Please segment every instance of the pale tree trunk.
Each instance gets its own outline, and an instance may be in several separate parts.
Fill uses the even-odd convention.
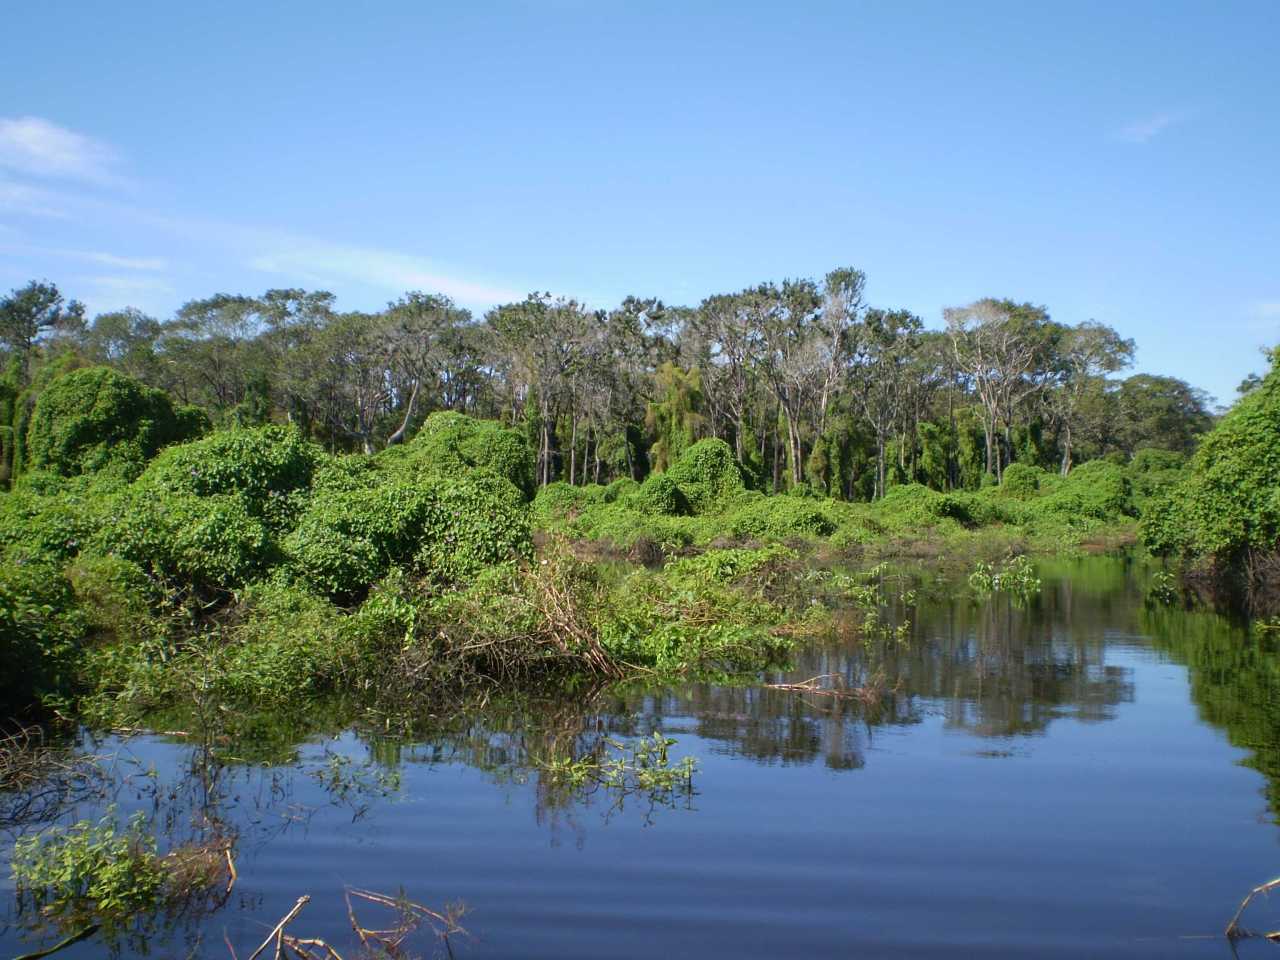
[[[400,426],[387,440],[388,447],[401,442],[405,439],[408,426],[413,414],[416,400],[419,390],[420,380],[415,380],[408,402],[405,415]]]

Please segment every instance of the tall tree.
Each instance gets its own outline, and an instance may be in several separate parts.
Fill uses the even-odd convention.
[[[83,305],[76,300],[66,301],[56,286],[48,282],[32,281],[25,286],[14,290],[0,301],[0,341],[17,360],[23,382],[29,379],[31,353],[37,341],[52,332],[83,329],[85,312]]]

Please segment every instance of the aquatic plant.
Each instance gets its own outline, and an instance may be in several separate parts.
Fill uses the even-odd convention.
[[[979,562],[969,576],[968,581],[971,588],[978,594],[987,594],[999,591],[1011,593],[1024,598],[1040,592],[1042,582],[1036,575],[1034,564],[1024,555],[1016,555],[997,567],[985,562]]]
[[[61,922],[119,924],[138,913],[156,910],[167,877],[156,848],[156,839],[145,831],[145,815],[137,813],[124,825],[118,823],[113,808],[98,822],[82,820],[65,827],[54,827],[42,833],[18,839],[14,847],[11,868],[17,891],[42,915]]]

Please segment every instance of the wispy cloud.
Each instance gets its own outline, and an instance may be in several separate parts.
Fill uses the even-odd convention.
[[[87,283],[105,289],[117,291],[146,291],[150,292],[171,291],[172,287],[167,281],[148,277],[105,275],[79,277],[81,282]]]
[[[8,243],[0,245],[0,252],[27,257],[48,257],[81,261],[121,269],[141,271],[161,271],[167,269],[168,263],[165,259],[157,257],[137,257],[125,256],[104,252],[31,245],[27,244]],[[5,231],[4,227],[0,224],[0,232]]]
[[[72,278],[77,297],[88,305],[92,314],[131,307],[150,312],[163,312],[172,300],[176,292],[172,284],[161,278],[150,276],[108,274],[104,275],[82,276]]]
[[[0,179],[0,210],[23,215],[64,220],[70,219],[70,215],[55,196],[44,190],[15,182]]]
[[[164,270],[167,266],[165,259],[153,257],[145,258],[120,256],[104,252],[88,251],[61,251],[66,255],[80,258],[104,265],[125,269],[143,271],[157,271]]]
[[[324,244],[291,245],[289,249],[260,255],[251,260],[250,266],[260,271],[292,276],[320,286],[337,278],[351,279],[395,294],[415,289],[445,294],[466,305],[490,305],[522,299],[526,294],[501,286],[459,277],[422,258],[387,250]]]
[[[117,155],[113,148],[102,142],[39,117],[27,116],[12,118],[0,118],[0,166],[18,173],[40,177],[75,180],[99,184],[117,184],[121,181],[114,171]]]
[[[1143,144],[1148,142],[1169,128],[1185,119],[1185,115],[1178,112],[1162,112],[1130,123],[1122,127],[1118,132],[1118,138],[1128,143]]]
[[[1263,319],[1280,320],[1280,300],[1273,300],[1271,301],[1258,301],[1252,304],[1249,311],[1252,316],[1258,319]]]

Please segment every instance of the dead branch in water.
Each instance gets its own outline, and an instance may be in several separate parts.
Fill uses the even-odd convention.
[[[98,766],[99,757],[76,754],[70,747],[49,742],[44,730],[37,726],[20,726],[9,729],[0,728],[0,829],[7,830],[53,820],[70,805],[100,796],[104,788],[103,778]]]
[[[454,955],[449,936],[468,933],[458,922],[467,909],[461,904],[453,905],[440,912],[409,900],[403,896],[395,897],[356,888],[346,888],[345,895],[349,921],[364,950],[362,957],[402,956],[401,944],[425,923],[443,943],[449,955]],[[289,951],[296,960],[344,960],[337,950],[321,938],[291,936],[285,930],[311,898],[307,895],[299,898],[291,911],[283,917],[248,960],[255,960],[274,943],[276,960],[286,960]],[[387,929],[366,928],[356,916],[352,897],[396,910],[395,924]],[[227,945],[233,960],[237,957],[228,940]]]
[[[256,960],[273,941],[277,942],[276,956],[280,957],[283,930],[301,911],[310,901],[310,895],[304,895],[298,899],[293,908],[280,920],[260,946],[249,956],[248,960]]]
[[[1240,927],[1239,922],[1245,910],[1255,897],[1260,894],[1266,895],[1272,890],[1280,886],[1280,877],[1254,888],[1245,896],[1225,930],[1225,934],[1228,939],[1233,941],[1246,938],[1259,937],[1274,941],[1280,941],[1280,931],[1275,931],[1259,934]]]
[[[845,686],[844,678],[840,675],[830,674],[819,675],[803,681],[791,683],[775,683],[763,684],[764,688],[829,697],[836,699],[856,700],[866,705],[878,704],[885,690],[885,681],[882,674],[878,673],[862,686],[854,687]],[[824,681],[831,681],[832,685],[826,686],[822,685]]]

